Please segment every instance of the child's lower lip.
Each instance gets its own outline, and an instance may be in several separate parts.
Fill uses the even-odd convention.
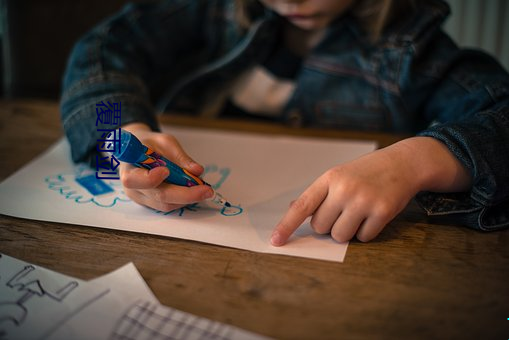
[[[287,15],[286,17],[289,19],[294,19],[298,20],[307,19],[311,18],[311,16],[299,15]]]

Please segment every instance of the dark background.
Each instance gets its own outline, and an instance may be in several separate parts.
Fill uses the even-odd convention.
[[[100,21],[119,10],[128,2],[150,2],[154,0],[0,0],[0,97],[9,98],[24,97],[53,99],[58,100],[60,93],[61,81],[67,60],[72,47],[78,38]],[[502,64],[509,70],[509,45],[506,41],[509,34],[509,0],[476,1],[472,0],[447,0],[453,12],[443,27],[461,46],[479,47],[498,57]]]
[[[72,47],[78,38],[100,21],[121,9],[129,0],[0,0],[1,36],[1,75],[2,80],[1,93],[3,97],[11,98],[16,97],[28,97],[58,99],[60,94],[62,76]]]

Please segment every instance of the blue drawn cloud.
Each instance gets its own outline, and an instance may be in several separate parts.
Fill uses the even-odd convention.
[[[90,203],[103,208],[110,208],[114,206],[119,202],[129,202],[130,200],[126,195],[119,180],[103,180],[99,179],[96,181],[102,181],[102,185],[110,188],[110,192],[100,195],[93,195],[75,179],[82,177],[87,174],[93,174],[90,176],[95,176],[95,172],[91,172],[90,168],[83,166],[77,166],[75,169],[75,173],[61,173],[54,175],[47,176],[45,179],[48,189],[56,191],[66,199],[72,200],[77,203],[82,204]]]

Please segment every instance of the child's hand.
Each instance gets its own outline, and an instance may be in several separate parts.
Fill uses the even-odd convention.
[[[121,163],[120,168],[120,178],[126,195],[134,201],[142,205],[155,209],[166,212],[212,197],[213,193],[212,189],[208,186],[202,185],[191,187],[184,187],[170,184],[163,181],[169,174],[169,170],[164,167],[160,167],[149,170],[143,168],[139,168],[126,163]],[[203,167],[192,160],[184,151],[176,139],[172,136],[161,133],[151,131],[145,124],[134,123],[121,127],[126,130],[134,134],[142,143],[161,154],[173,162],[186,169],[195,175],[200,176],[204,170]]]
[[[270,242],[277,247],[283,245],[294,231],[301,225],[308,216],[312,216],[310,225],[319,234],[331,233],[332,238],[339,242],[348,241],[355,236],[361,241],[369,241],[376,237],[397,214],[403,210],[413,196],[421,190],[448,191],[460,191],[469,188],[471,179],[466,170],[441,142],[428,137],[414,137],[364,156],[351,162],[337,166],[327,171],[305,190],[303,194],[291,204],[288,211],[276,227]]]

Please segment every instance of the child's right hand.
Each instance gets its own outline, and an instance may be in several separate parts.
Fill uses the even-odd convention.
[[[356,236],[358,240],[365,242],[374,239],[393,218],[403,210],[412,197],[420,191],[445,192],[465,192],[471,190],[472,176],[467,169],[449,150],[442,142],[431,137],[422,137],[418,136],[402,140],[392,145],[365,155],[355,160],[338,165],[328,170],[306,189],[297,200],[292,203],[286,213],[276,227],[270,240],[273,246],[283,246],[307,217],[312,216],[310,223],[312,228],[319,234],[330,233],[332,238],[339,242],[346,242]]]
[[[120,166],[120,178],[126,195],[136,203],[161,211],[166,212],[212,197],[213,191],[209,186],[201,185],[190,187],[185,187],[167,183],[163,181],[169,174],[169,170],[164,167],[160,167],[149,170],[141,168],[122,162]],[[151,131],[147,125],[140,123],[132,123],[121,127],[123,129],[132,133],[144,144],[155,151],[163,155],[170,160],[195,175],[199,176],[203,173],[204,168],[192,160],[184,151],[178,142],[173,136],[162,133]]]

